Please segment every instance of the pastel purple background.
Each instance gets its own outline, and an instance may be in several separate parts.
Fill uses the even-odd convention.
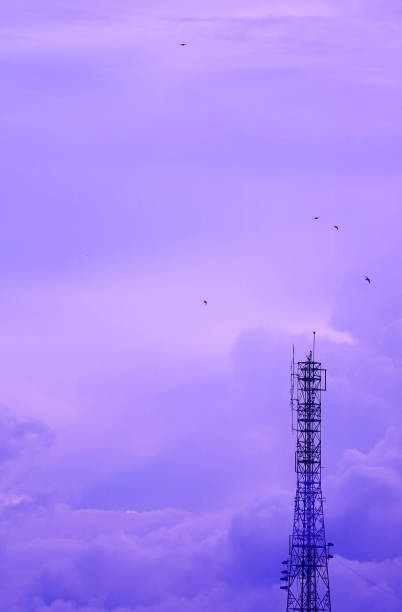
[[[401,229],[402,95],[402,6],[400,0],[3,0],[0,7],[1,235],[1,387],[0,440],[1,473],[0,609],[9,612],[278,612],[285,609],[285,594],[279,590],[280,561],[286,557],[295,485],[288,393],[291,345],[302,359],[317,329],[317,353],[329,370],[328,391],[324,397],[323,452],[327,535],[336,545],[330,572],[334,611],[397,612],[402,607],[402,442],[401,411],[402,351]]]

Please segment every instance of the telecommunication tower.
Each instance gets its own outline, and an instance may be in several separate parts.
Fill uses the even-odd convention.
[[[328,560],[334,556],[329,552],[334,544],[326,542],[321,481],[321,393],[326,390],[326,370],[322,368],[321,363],[314,360],[314,347],[307,357],[306,361],[298,362],[296,371],[294,357],[294,348],[291,372],[291,391],[292,429],[296,430],[297,436],[295,459],[295,469],[297,476],[297,489],[295,498],[293,532],[289,539],[289,558],[281,563],[286,567],[282,571],[281,579],[284,583],[280,588],[287,591],[287,612],[331,612],[331,605],[328,569]],[[293,427],[293,413],[297,416],[296,426]]]

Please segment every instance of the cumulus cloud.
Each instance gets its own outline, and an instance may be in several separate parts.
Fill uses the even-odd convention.
[[[210,608],[222,612],[258,612],[265,609],[273,612],[284,605],[283,594],[279,589],[280,560],[286,553],[290,500],[285,496],[272,496],[241,510],[199,515],[171,510],[156,512],[137,512],[74,510],[66,506],[40,505],[32,502],[24,507],[10,509],[7,519],[7,531],[2,530],[2,547],[1,564],[4,583],[0,598],[2,608],[20,612],[156,612],[202,612]],[[398,610],[400,559],[377,562],[361,562],[335,557],[330,566],[334,605],[342,605],[353,600],[354,610],[380,611],[380,601],[386,601],[389,611]],[[1,524],[4,529],[6,518],[2,515]]]
[[[30,498],[25,493],[15,492],[15,487],[19,486],[21,480],[31,478],[36,466],[40,460],[43,452],[51,448],[54,441],[54,432],[43,422],[34,418],[17,418],[8,408],[0,407],[0,481],[1,485],[0,504],[17,504]]]
[[[1,406],[0,411],[0,464],[3,464],[23,455],[27,456],[31,453],[35,453],[43,447],[48,446],[52,440],[52,434],[50,429],[43,423],[34,419],[18,419],[7,409]]]
[[[8,609],[23,610],[93,609],[117,610],[124,609],[168,611],[172,609],[201,612],[204,605],[216,605],[219,610],[253,610],[255,606],[271,600],[272,581],[276,571],[264,567],[265,561],[276,558],[277,547],[257,545],[257,525],[267,531],[267,541],[276,528],[272,520],[284,501],[271,499],[246,512],[232,516],[231,512],[200,516],[169,510],[154,513],[81,511],[62,506],[39,506],[32,503],[24,507],[9,508],[6,519],[2,515],[2,526],[7,522],[7,534],[3,533],[3,551],[2,564],[8,586],[2,593],[2,605]],[[255,552],[253,567],[245,558],[251,559],[251,551],[254,546]]]
[[[331,500],[328,526],[334,539],[339,541],[339,553],[362,560],[394,558],[399,555],[402,547],[402,433],[399,427],[388,430],[384,438],[367,453],[354,450],[345,451],[340,462],[338,475],[328,478],[328,488]]]
[[[332,603],[334,607],[347,610],[351,609],[357,612],[374,612],[386,609],[392,612],[398,612],[401,606],[402,596],[399,579],[402,561],[401,557],[381,562],[360,562],[336,556],[331,565],[332,587]]]

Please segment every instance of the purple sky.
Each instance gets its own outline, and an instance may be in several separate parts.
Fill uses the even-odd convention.
[[[401,227],[402,219],[402,5],[400,0],[3,0],[0,6],[1,121],[0,360],[0,609],[9,612],[281,612],[287,604],[279,587],[280,561],[286,557],[295,483],[288,391],[291,345],[302,359],[317,329],[317,353],[329,371],[323,410],[323,451],[326,527],[337,557],[329,565],[334,612],[399,612],[402,605],[402,440],[401,411],[402,349]]]

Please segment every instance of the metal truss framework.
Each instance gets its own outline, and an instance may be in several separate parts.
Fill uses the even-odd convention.
[[[295,498],[293,531],[289,543],[289,559],[283,562],[286,568],[282,572],[283,589],[287,591],[287,612],[331,612],[330,590],[328,572],[328,559],[332,558],[330,551],[331,543],[326,543],[321,482],[321,392],[326,390],[326,371],[310,352],[305,362],[298,362],[296,373],[293,360],[291,376],[291,400],[292,410],[297,413],[297,439],[295,457],[295,470],[297,474],[297,489]],[[296,399],[294,391],[295,382],[297,386]]]

